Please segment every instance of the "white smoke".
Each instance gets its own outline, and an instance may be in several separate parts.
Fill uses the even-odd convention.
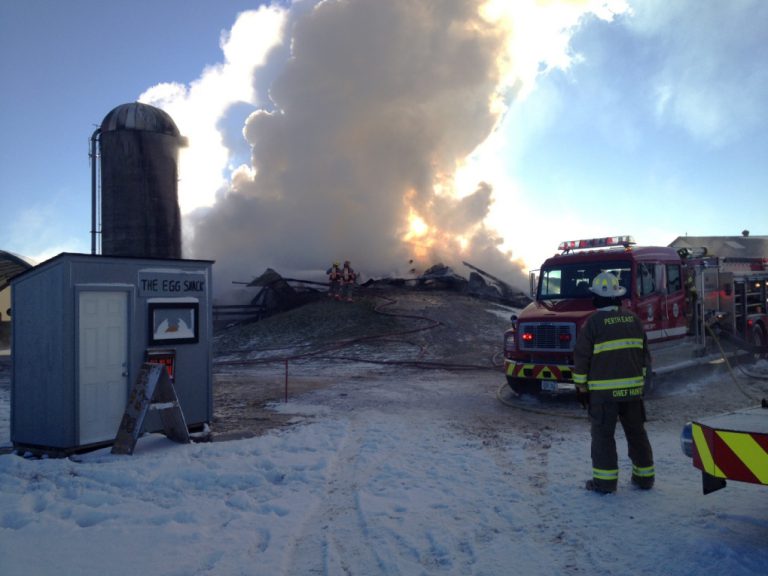
[[[226,191],[230,184],[225,172],[231,161],[231,152],[224,139],[220,124],[232,106],[239,103],[261,105],[254,84],[254,76],[257,70],[264,65],[270,52],[282,39],[286,13],[280,8],[263,7],[258,10],[245,12],[240,15],[231,30],[221,34],[220,44],[224,57],[223,63],[206,67],[200,78],[188,86],[178,83],[162,83],[152,87],[139,97],[139,101],[159,107],[169,113],[188,142],[188,146],[182,151],[180,170],[179,201],[182,213],[186,214],[197,208],[214,204],[218,193]]]
[[[193,163],[196,168],[208,167],[205,194],[192,192],[199,179],[183,171],[180,190],[187,234],[185,256],[217,260],[216,273],[222,286],[234,280],[248,280],[270,266],[285,275],[319,275],[331,261],[348,259],[366,276],[397,274],[442,262],[462,273],[462,259],[522,287],[522,264],[513,252],[501,250],[503,237],[486,223],[497,199],[496,175],[478,169],[490,165],[473,155],[498,127],[509,100],[527,92],[542,70],[568,66],[567,37],[584,13],[597,13],[616,2],[482,2],[475,0],[326,0],[317,3],[297,1],[290,9],[264,8],[240,33],[244,66],[228,51],[240,20],[223,46],[228,63],[207,73],[188,89],[170,87],[177,92],[167,102],[148,91],[146,100],[167,110],[190,139],[190,152],[203,142],[214,143],[214,153]],[[228,106],[239,100],[256,104],[242,131],[252,151],[251,162],[225,172],[232,157],[225,149],[218,121]],[[258,91],[237,90],[224,93],[216,87],[235,69],[249,81],[238,86],[256,87],[270,77],[269,101],[259,101]],[[274,35],[249,50],[248,35],[264,28],[257,23],[267,13],[274,18],[272,29],[285,30],[282,45]],[[216,105],[193,93],[205,85],[221,98]],[[204,127],[195,138],[189,131],[202,116]],[[200,109],[209,110],[211,118],[196,113]]]

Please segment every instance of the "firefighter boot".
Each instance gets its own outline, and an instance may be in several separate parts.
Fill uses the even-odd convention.
[[[615,483],[608,483],[593,479],[586,481],[585,488],[586,490],[595,492],[601,494],[607,494],[616,492],[616,487]]]
[[[633,475],[631,478],[631,484],[637,488],[643,490],[649,490],[653,488],[654,482],[654,477],[641,477]]]

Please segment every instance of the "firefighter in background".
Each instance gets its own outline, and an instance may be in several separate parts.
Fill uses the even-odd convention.
[[[573,381],[581,393],[588,392],[588,407],[591,426],[591,453],[593,476],[586,484],[586,489],[602,493],[616,492],[619,472],[616,444],[614,436],[617,421],[621,422],[627,440],[629,457],[633,464],[631,483],[641,489],[652,489],[655,477],[652,450],[644,425],[646,418],[643,396],[646,373],[650,373],[650,358],[646,336],[639,318],[629,310],[620,308],[621,298],[626,292],[616,276],[608,272],[602,272],[594,278],[590,289],[594,294],[595,311],[582,328],[577,338],[574,353]]]
[[[687,270],[685,289],[686,287],[686,311],[688,315],[688,335],[695,335],[698,330],[698,320],[699,316],[698,303],[698,293],[697,293],[695,273],[693,270]]]
[[[329,287],[328,296],[340,300],[341,298],[341,286],[342,276],[340,266],[338,261],[334,261],[331,267],[326,270],[329,280]]]
[[[347,302],[352,302],[352,293],[356,280],[356,273],[352,268],[349,260],[346,260],[341,271],[341,280],[343,296]]]

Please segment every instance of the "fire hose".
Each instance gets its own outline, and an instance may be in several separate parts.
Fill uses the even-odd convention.
[[[505,391],[511,391],[507,383],[503,382],[497,390],[496,397],[501,403],[507,406],[523,411],[542,415],[553,416],[583,420],[588,418],[587,414],[579,407],[577,413],[567,407],[561,410],[548,409],[525,404],[523,401],[517,401],[511,400],[502,393]],[[576,409],[576,405],[573,403],[573,409]]]
[[[747,391],[744,388],[738,381],[736,377],[730,362],[720,342],[720,340],[717,336],[709,323],[705,323],[705,327],[716,344],[727,367],[733,383],[738,390],[749,400],[757,402],[759,400],[755,398]]]
[[[321,358],[331,360],[348,361],[382,365],[405,366],[413,368],[461,371],[490,370],[501,372],[500,351],[493,355],[490,366],[474,364],[454,363],[420,360],[382,360],[344,356],[330,353],[365,342],[382,339],[405,336],[433,329],[443,325],[440,321],[421,315],[383,311],[384,308],[396,304],[397,300],[382,296],[378,296],[385,301],[377,305],[373,310],[379,314],[427,322],[423,326],[379,334],[356,337],[337,341],[319,349],[287,355],[277,355],[264,358],[223,360],[214,361],[214,366],[239,366],[284,363],[310,358]],[[520,402],[513,402],[503,397],[502,392],[504,388],[509,389],[505,381],[496,392],[496,397],[502,404],[528,412],[550,416],[559,416],[582,420],[587,417],[583,412],[573,413],[562,410],[549,409],[527,405]]]
[[[512,400],[504,396],[504,391],[510,391],[507,383],[502,383],[497,390],[497,399],[503,404],[523,411],[546,415],[555,415],[570,418],[583,419],[587,416],[581,412],[575,414],[562,411],[555,411],[528,405],[518,400]],[[733,383],[736,388],[749,400],[755,402],[760,402],[754,397],[741,385],[736,377],[735,373],[726,353],[721,344],[720,340],[708,322],[705,327],[716,344],[727,367]],[[744,370],[742,366],[738,367],[747,375],[754,378],[761,379],[766,377],[750,373]]]
[[[495,356],[491,361],[491,365],[461,364],[419,360],[380,360],[365,358],[355,358],[336,355],[327,356],[329,353],[356,345],[364,342],[408,335],[430,330],[442,325],[440,321],[421,315],[388,312],[381,310],[385,307],[396,304],[397,300],[382,296],[378,296],[386,301],[373,309],[378,314],[400,318],[428,322],[424,326],[389,332],[381,334],[361,336],[337,341],[315,350],[288,355],[278,355],[264,358],[221,360],[214,361],[214,366],[237,366],[281,363],[314,357],[335,360],[351,361],[383,365],[407,366],[424,369],[466,370],[498,370],[499,366],[495,364]]]

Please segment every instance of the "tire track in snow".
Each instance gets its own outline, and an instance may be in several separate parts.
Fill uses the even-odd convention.
[[[371,574],[371,567],[377,566],[382,574],[397,574],[387,569],[387,564],[368,544],[368,522],[361,509],[359,483],[366,476],[349,470],[357,466],[362,446],[363,423],[358,419],[352,419],[345,437],[334,459],[330,464],[322,497],[316,508],[309,513],[299,533],[290,547],[288,557],[288,565],[284,571],[286,575],[298,574],[330,576],[360,574]]]
[[[455,475],[471,473],[472,467],[463,451],[456,449],[455,432],[451,426],[428,424],[413,426],[418,417],[389,414],[383,416],[361,411],[353,415],[342,443],[329,467],[319,503],[308,514],[286,555],[284,574],[346,575],[467,574],[475,573],[479,553],[488,545],[480,537],[479,531],[488,524],[485,511],[466,513],[471,508],[475,486],[467,492],[456,489]],[[392,434],[392,419],[402,420],[398,433]],[[492,541],[499,533],[486,534]],[[444,471],[447,461],[452,470]]]
[[[513,499],[514,508],[505,511],[503,503],[498,506],[499,513],[507,518],[513,533],[523,519],[526,526],[532,526],[523,537],[537,540],[530,545],[538,547],[540,542],[552,549],[551,560],[556,567],[557,572],[565,574],[580,573],[579,567],[593,564],[581,528],[572,524],[565,509],[569,506],[569,498],[593,497],[584,493],[580,477],[562,472],[559,465],[557,453],[568,434],[584,434],[587,444],[589,431],[579,422],[557,421],[557,426],[551,428],[521,414],[511,428],[508,423],[492,422],[476,422],[465,431],[480,438],[484,449],[490,453],[511,484],[526,483],[525,493],[533,492],[537,497],[524,500]],[[586,447],[585,458],[590,456]],[[585,467],[590,465],[585,460]]]

